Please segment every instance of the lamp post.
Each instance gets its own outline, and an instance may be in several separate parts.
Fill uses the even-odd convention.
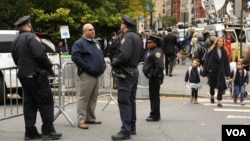
[[[152,3],[149,1],[145,4],[146,9],[149,11],[150,15],[150,29],[154,28],[153,27],[153,12],[154,12]]]
[[[153,10],[151,9],[149,9],[150,15],[150,29],[153,29],[153,23],[152,25],[153,21]]]

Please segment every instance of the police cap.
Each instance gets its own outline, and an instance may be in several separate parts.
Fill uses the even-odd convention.
[[[134,26],[135,25],[135,21],[131,19],[131,18],[127,16],[123,16],[122,19],[122,23],[123,23],[129,26]]]
[[[18,27],[20,27],[30,22],[30,15],[26,15],[28,16],[24,16],[20,18],[16,21],[14,25]]]
[[[150,35],[148,39],[147,38],[147,42],[152,42],[159,43],[161,39],[161,38],[156,35]]]
[[[112,32],[109,36],[111,39],[111,37],[116,35],[116,32]]]

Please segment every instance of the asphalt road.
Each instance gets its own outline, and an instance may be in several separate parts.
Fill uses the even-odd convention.
[[[146,122],[146,118],[150,111],[150,103],[145,92],[143,96],[139,94],[137,101],[137,135],[133,135],[131,139],[133,141],[221,141],[222,135],[222,125],[227,124],[249,125],[250,119],[249,113],[250,99],[246,98],[245,101],[246,105],[242,106],[238,104],[234,104],[228,92],[224,95],[223,108],[219,108],[214,104],[210,104],[209,99],[208,87],[206,84],[206,78],[202,78],[203,87],[199,92],[199,104],[194,104],[189,102],[190,91],[184,86],[184,78],[185,72],[189,65],[181,66],[183,65],[177,65],[173,73],[173,77],[166,76],[161,87],[161,120],[158,122]],[[89,129],[85,130],[74,127],[69,123],[68,119],[72,120],[76,125],[76,104],[73,104],[66,106],[64,111],[68,116],[67,118],[61,113],[54,123],[56,130],[63,133],[61,141],[111,141],[111,135],[115,134],[119,131],[121,124],[118,107],[113,101],[103,110],[103,108],[107,102],[107,97],[103,98],[99,98],[96,110],[96,114],[97,120],[101,120],[104,122],[100,125],[89,125]],[[2,141],[19,141],[24,139],[24,123],[23,116],[19,116],[11,119],[0,121],[0,136]],[[38,112],[37,128],[40,132],[41,120]],[[0,113],[4,109],[0,106]],[[59,111],[55,108],[55,113]],[[247,90],[250,89],[248,85]]]

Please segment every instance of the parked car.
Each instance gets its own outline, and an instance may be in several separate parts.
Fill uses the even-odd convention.
[[[4,104],[4,97],[5,97],[10,93],[18,93],[21,97],[22,95],[22,87],[19,81],[16,76],[17,71],[18,70],[14,68],[16,67],[12,58],[11,51],[11,45],[14,40],[18,36],[19,32],[15,30],[0,30],[0,104]],[[49,36],[45,34],[41,33],[36,33],[39,38],[40,36],[41,41],[45,46],[47,54],[49,58],[53,65],[60,66],[60,54],[56,52],[56,47]],[[57,69],[54,70],[57,75],[59,67],[54,67],[57,68]]]

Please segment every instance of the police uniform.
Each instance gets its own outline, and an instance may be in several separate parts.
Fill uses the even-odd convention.
[[[126,30],[121,40],[119,49],[118,49],[116,54],[111,64],[113,68],[123,70],[122,74],[123,73],[125,77],[121,78],[118,78],[118,102],[122,124],[119,134],[111,136],[113,137],[111,138],[115,140],[117,139],[121,139],[119,140],[131,138],[130,137],[130,133],[135,134],[136,128],[136,104],[135,102],[138,78],[139,73],[137,67],[139,63],[140,59],[140,56],[143,46],[142,42],[139,35],[134,32],[133,32],[131,28],[135,25],[135,22],[127,16],[123,16],[122,21],[122,23],[126,25],[128,29],[129,30]]]
[[[49,60],[45,52],[45,48],[42,44],[40,39],[36,35],[35,33],[31,32],[31,26],[28,30],[21,28],[29,23],[30,23],[30,16],[24,16],[17,21],[14,25],[19,28],[19,35],[12,44],[12,56],[15,63],[18,67],[18,71],[17,75],[22,85],[24,96],[23,95],[24,102],[23,106],[24,106],[25,134],[25,140],[44,138],[45,139],[58,139],[61,135],[61,133],[57,133],[54,128],[53,124],[54,118],[54,111],[53,98],[49,82],[47,75],[51,72],[52,64]],[[38,133],[36,126],[35,127],[37,112],[39,110],[42,120],[43,124],[41,129],[42,135]]]
[[[162,49],[158,46],[160,42],[160,38],[155,35],[150,35],[150,36],[147,42],[154,42],[158,45],[151,48],[150,47],[146,54],[146,58],[143,65],[143,72],[146,77],[149,78],[149,91],[151,110],[150,114],[147,118],[146,120],[149,121],[159,121],[160,119],[160,93],[159,95],[160,87],[161,83],[162,85],[164,75],[163,74],[164,67],[163,58],[163,53]]]

